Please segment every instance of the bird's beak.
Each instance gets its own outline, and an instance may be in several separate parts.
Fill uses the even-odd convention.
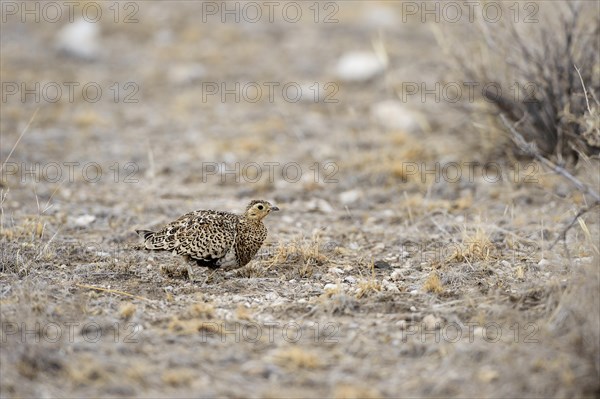
[[[275,211],[279,211],[280,209],[276,206],[272,206],[270,209],[270,210]]]

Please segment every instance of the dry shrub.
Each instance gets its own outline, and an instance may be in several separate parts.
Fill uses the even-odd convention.
[[[565,158],[577,160],[581,155],[588,156],[600,154],[599,106],[597,101],[600,90],[599,53],[597,49],[597,38],[600,33],[600,21],[597,17],[598,7],[596,2],[536,2],[539,9],[531,23],[525,23],[523,15],[516,24],[508,3],[504,4],[503,19],[497,23],[483,22],[469,25],[468,38],[460,35],[460,45],[448,45],[465,81],[477,82],[480,89],[492,82],[497,87],[482,90],[487,110],[494,115],[503,115],[516,125],[527,141],[534,142],[544,155],[556,157],[561,164]],[[478,119],[481,114],[480,109],[474,111],[471,107],[469,116]],[[499,130],[506,132],[505,128],[498,123]],[[490,123],[483,123],[488,131]],[[469,37],[476,41],[468,44]]]
[[[573,352],[580,356],[582,360],[586,362],[594,368],[596,377],[600,375],[600,276],[598,266],[600,262],[600,257],[596,256],[594,260],[577,271],[568,288],[562,297],[549,322],[549,330],[564,344],[573,348]],[[596,378],[596,394],[600,389],[600,384]],[[590,382],[594,380],[590,377]]]

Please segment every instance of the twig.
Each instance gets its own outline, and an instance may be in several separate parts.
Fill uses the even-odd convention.
[[[6,159],[0,166],[0,173],[3,171],[4,167],[10,158],[14,150],[15,150],[19,143],[22,138],[27,131],[30,125],[34,119],[39,109],[39,106],[34,112],[32,116],[27,124],[21,133],[17,140],[13,146]]]
[[[583,89],[587,107],[589,113],[592,114],[591,108],[589,102],[587,90],[582,77],[580,71],[576,65],[574,63],[574,67],[578,75]]]
[[[83,284],[76,283],[75,285],[78,287],[83,288],[100,291],[113,293],[130,297],[146,301],[152,301],[151,299],[132,294],[122,291],[104,288],[102,287],[94,286]]]
[[[510,131],[514,142],[520,149],[536,159],[551,170],[567,179],[580,191],[593,197],[596,204],[600,203],[600,194],[592,189],[587,185],[582,182],[561,166],[555,164],[545,157],[540,154],[535,143],[526,141],[522,135],[508,121],[504,114],[499,114],[503,123]]]
[[[562,176],[574,184],[577,189],[584,194],[590,195],[595,200],[592,204],[579,210],[577,214],[569,224],[562,231],[550,248],[551,249],[555,246],[558,241],[563,240],[566,244],[566,234],[574,225],[580,217],[595,207],[600,205],[600,195],[588,185],[582,182],[561,166],[555,164],[545,157],[540,154],[534,142],[528,143],[520,133],[515,129],[514,125],[510,124],[504,114],[499,114],[503,123],[510,131],[514,142],[520,149],[536,159],[557,174]],[[565,243],[565,247],[568,254],[568,250]]]
[[[552,245],[551,244],[550,249],[552,249],[561,239],[566,241],[566,234],[574,225],[579,219],[582,216],[589,211],[595,206],[599,205],[599,203],[595,203],[587,207],[580,209],[576,215],[572,220],[562,232],[556,239]]]

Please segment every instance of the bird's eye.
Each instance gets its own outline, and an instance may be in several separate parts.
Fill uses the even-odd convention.
[[[260,210],[263,210],[264,209],[263,205],[258,205],[258,207],[256,207]]]

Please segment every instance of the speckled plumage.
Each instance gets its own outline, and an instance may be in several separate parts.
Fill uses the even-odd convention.
[[[267,230],[261,220],[272,211],[280,209],[263,200],[253,200],[248,205],[244,214],[239,215],[227,212],[210,210],[197,210],[184,215],[155,232],[148,230],[135,230],[144,240],[145,248],[151,250],[164,250],[188,257],[196,261],[199,265],[211,267],[221,267],[227,269],[234,269],[246,265],[258,251],[266,238]]]

